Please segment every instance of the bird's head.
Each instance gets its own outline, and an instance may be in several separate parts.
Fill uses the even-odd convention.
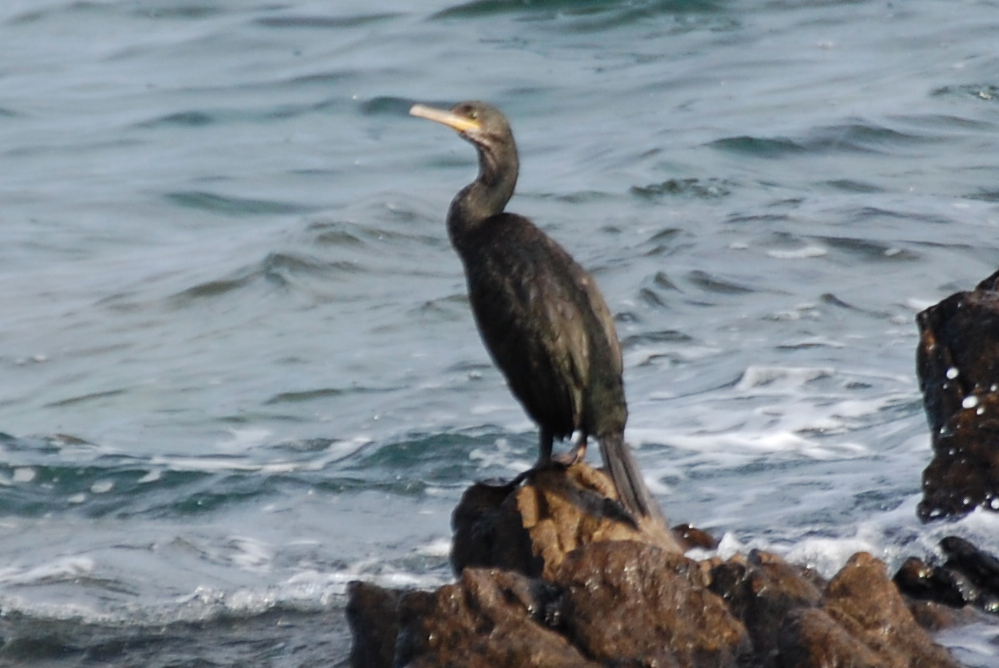
[[[464,138],[479,147],[485,148],[513,143],[512,134],[508,121],[498,109],[484,102],[478,101],[467,101],[456,104],[449,110],[440,109],[418,104],[411,107],[409,114],[441,123],[455,130]]]

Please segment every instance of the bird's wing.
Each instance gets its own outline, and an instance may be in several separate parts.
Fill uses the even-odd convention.
[[[465,258],[470,298],[480,332],[494,360],[505,376],[511,389],[532,417],[559,437],[567,436],[579,427],[583,395],[589,381],[590,345],[586,319],[580,309],[579,279],[586,276],[567,253],[525,219],[507,214],[496,217],[475,246],[480,250]],[[532,228],[522,235],[525,224]]]

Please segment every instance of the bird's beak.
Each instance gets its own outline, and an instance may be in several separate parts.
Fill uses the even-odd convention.
[[[409,112],[412,115],[441,123],[459,132],[465,132],[481,130],[481,124],[477,121],[458,115],[450,111],[430,107],[423,105],[417,104],[412,106]]]

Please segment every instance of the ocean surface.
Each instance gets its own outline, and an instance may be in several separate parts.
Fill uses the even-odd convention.
[[[342,664],[351,643],[343,612],[349,580],[428,588],[448,581],[449,512],[471,480],[514,476],[536,457],[536,432],[489,361],[469,313],[461,267],[447,240],[443,217],[452,195],[476,174],[475,151],[446,128],[406,115],[412,102],[441,105],[474,98],[495,102],[510,116],[523,158],[519,190],[508,209],[532,217],[595,274],[618,321],[631,416],[628,433],[649,483],[673,522],[690,522],[723,538],[722,555],[763,547],[832,575],[854,551],[868,550],[895,568],[906,555],[933,557],[939,538],[954,533],[999,551],[999,516],[979,511],[960,521],[923,526],[914,515],[931,446],[914,371],[915,313],[957,290],[968,289],[999,267],[999,1],[827,1],[613,0],[340,1],[6,0],[0,12],[0,666],[313,666]],[[969,666],[999,666],[999,623],[944,632],[940,637]]]

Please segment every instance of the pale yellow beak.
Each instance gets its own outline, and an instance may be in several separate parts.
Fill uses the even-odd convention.
[[[412,105],[409,114],[415,116],[441,123],[460,132],[474,131],[481,129],[481,124],[477,121],[455,114],[450,111],[434,108],[419,104]]]

